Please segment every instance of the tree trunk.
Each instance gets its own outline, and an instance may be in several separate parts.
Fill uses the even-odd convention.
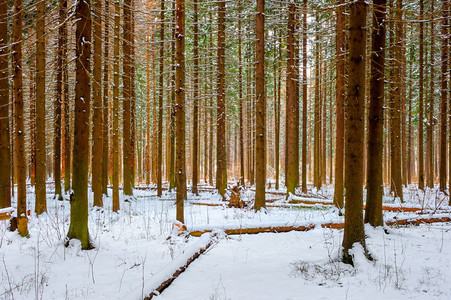
[[[448,84],[447,80],[448,72],[448,40],[447,36],[448,32],[448,23],[447,12],[449,5],[449,0],[442,0],[442,15],[441,34],[442,38],[441,51],[441,93],[440,116],[440,166],[439,170],[440,184],[440,190],[445,191],[447,187],[446,183],[447,179],[446,169],[447,167],[447,118],[448,110],[447,106],[448,98]]]
[[[243,100],[242,69],[242,42],[241,15],[242,11],[241,4],[241,0],[238,0],[238,49],[239,71],[238,77],[239,91],[239,125],[240,129],[239,134],[239,142],[240,164],[240,185],[245,187],[244,168],[244,127],[243,104],[244,98]],[[278,166],[275,173],[278,174]],[[277,177],[276,180],[278,182]]]
[[[257,0],[256,29],[256,112],[256,157],[256,188],[254,210],[258,211],[263,207],[265,207],[265,195],[266,173],[266,104],[265,81],[265,28],[264,19],[265,0]]]
[[[384,117],[383,119],[384,91],[385,46],[385,40],[386,0],[376,0],[373,4],[373,21],[372,42],[370,92],[370,104],[368,122],[368,138],[367,167],[367,197],[365,215],[365,222],[369,223],[373,226],[383,226],[382,206],[383,186],[382,173],[383,135]]]
[[[435,29],[434,31],[435,22],[431,20],[430,34],[431,40],[430,53],[430,84],[429,107],[429,116],[427,128],[427,133],[426,142],[427,146],[426,153],[426,183],[429,188],[434,188],[434,150],[433,146],[434,142],[434,133],[433,129],[435,124],[434,115],[434,93],[435,87],[434,82],[435,78],[434,74],[435,70],[434,68],[435,60],[434,58],[435,54]],[[431,16],[434,16],[434,0],[433,0],[431,4]]]
[[[10,146],[9,115],[9,100],[10,95],[9,90],[8,52],[8,32],[7,28],[8,24],[8,18],[7,14],[8,10],[8,6],[7,1],[1,1],[0,4],[0,170],[2,170],[0,173],[0,208],[11,207],[11,180],[10,176],[11,164],[10,158],[11,152]]]
[[[37,8],[36,43],[36,74],[35,78],[36,94],[36,171],[36,180],[35,197],[36,195],[35,210],[36,214],[41,214],[46,211],[46,153],[45,102],[45,50],[45,0],[37,2]]]
[[[287,66],[286,99],[286,115],[285,154],[286,183],[287,191],[287,197],[291,194],[295,195],[295,188],[297,185],[296,178],[296,174],[298,171],[298,161],[299,145],[296,138],[296,129],[299,125],[295,117],[299,115],[299,108],[298,95],[296,94],[297,74],[295,59],[296,31],[297,27],[296,23],[297,9],[295,2],[290,2],[289,5],[288,26],[287,49]]]
[[[216,145],[217,149],[216,154],[217,165],[216,172],[216,187],[220,195],[224,197],[227,186],[227,166],[226,143],[226,119],[225,96],[224,84],[225,78],[225,24],[226,2],[222,0],[218,2],[218,48],[217,53],[218,59],[217,88],[217,132],[216,137],[217,141]]]
[[[184,203],[186,191],[186,179],[185,156],[185,136],[186,132],[185,125],[185,0],[176,0],[176,30],[175,34],[176,44],[176,77],[175,81],[176,99],[176,157],[175,165],[176,175],[176,219],[183,224],[184,222]]]
[[[113,212],[117,212],[119,209],[119,179],[120,175],[119,160],[119,75],[120,53],[119,49],[120,33],[120,19],[121,13],[120,2],[121,1],[117,0],[114,5],[115,6],[114,17],[114,44],[113,55],[114,57],[113,68],[113,132],[112,132],[113,144],[112,151],[113,149],[113,161],[112,165],[113,169],[112,183],[113,187],[113,206],[112,208]]]
[[[193,3],[194,14],[193,35],[193,74],[194,87],[193,94],[193,125],[192,132],[193,130],[192,153],[192,193],[198,196],[198,191],[197,187],[198,181],[198,160],[199,132],[199,127],[198,123],[199,117],[199,77],[198,79],[199,71],[198,31],[198,1],[194,0]]]
[[[420,52],[419,57],[419,100],[418,133],[418,185],[419,189],[424,189],[424,166],[423,133],[424,103],[423,97],[424,93],[424,74],[423,59],[424,37],[423,8],[423,0],[420,0],[420,16],[419,49]]]
[[[109,22],[110,18],[109,7],[110,5],[108,0],[105,0],[105,7],[104,30],[104,50],[103,73],[103,116],[102,139],[102,153],[103,158],[102,165],[102,194],[108,195],[107,186],[108,186],[109,154],[109,123],[110,125],[109,116],[109,73],[110,69],[109,65],[111,61],[109,55]]]
[[[14,93],[14,151],[15,177],[17,185],[17,203],[18,231],[21,236],[28,236],[26,208],[26,167],[25,152],[24,129],[24,110],[22,72],[22,13],[22,0],[14,0],[14,20],[12,54],[13,52],[12,65],[12,69]]]
[[[93,39],[94,37],[93,46],[93,80],[92,84],[93,88],[93,96],[92,137],[92,177],[91,181],[94,201],[94,206],[101,207],[103,206],[102,193],[102,165],[103,161],[102,142],[102,128],[103,124],[102,103],[102,55],[102,20],[101,22],[102,5],[101,0],[93,0]]]
[[[308,86],[307,85],[307,30],[307,0],[304,0],[303,3],[303,41],[302,54],[303,74],[302,78],[303,86],[303,96],[302,129],[302,173],[302,179],[301,177],[302,185],[302,192],[307,194],[307,125],[308,121],[307,112],[307,103],[308,99],[307,90]]]
[[[68,231],[67,239],[79,239],[83,250],[92,248],[89,238],[88,225],[88,176],[89,154],[89,131],[90,109],[90,99],[91,95],[90,86],[90,76],[89,72],[90,68],[91,36],[90,0],[81,0],[76,3],[75,13],[76,27],[76,60],[75,97],[74,145],[73,150],[74,165],[73,167],[73,193],[70,200],[71,206],[69,233]]]
[[[61,24],[60,27],[62,30],[61,34],[62,42],[63,46],[61,56],[62,54],[62,74],[64,79],[63,83],[64,109],[64,152],[63,156],[64,162],[64,191],[66,192],[70,190],[71,186],[71,169],[72,171],[71,156],[72,149],[71,146],[71,112],[69,92],[69,83],[67,61],[67,50],[68,46],[67,29],[67,24],[65,21],[67,17],[67,0],[61,0],[60,4],[62,8],[60,12],[60,20]]]
[[[345,87],[345,53],[346,47],[345,43],[344,20],[345,18],[343,5],[345,0],[339,0],[337,10],[336,39],[336,96],[335,94],[336,102],[336,112],[335,121],[336,125],[335,134],[335,173],[334,196],[334,204],[337,208],[342,209],[344,204],[343,197],[344,193],[343,188],[343,178],[344,172],[343,168],[344,150],[344,109]]]
[[[157,196],[161,197],[162,193],[162,184],[163,162],[163,111],[163,101],[164,87],[163,85],[164,73],[164,23],[165,19],[164,0],[161,0],[160,23],[161,21],[160,28],[160,61],[159,68],[160,66],[159,75],[159,101],[158,124],[158,144],[157,167]]]
[[[131,17],[131,0],[124,0],[123,7],[123,53],[124,57],[123,64],[123,128],[122,126],[123,134],[123,160],[122,164],[123,166],[123,183],[124,195],[129,196],[133,195],[132,189],[131,158],[131,80],[131,42],[132,38]]]
[[[363,205],[362,201],[363,195],[362,183],[363,177],[363,149],[365,101],[364,95],[365,87],[365,69],[366,29],[366,3],[362,0],[350,4],[350,15],[349,58],[348,62],[349,68],[348,86],[346,102],[345,117],[346,136],[345,139],[345,186],[346,192],[345,223],[343,241],[343,261],[352,263],[352,258],[349,252],[354,243],[360,243],[365,248],[365,238],[363,222]]]

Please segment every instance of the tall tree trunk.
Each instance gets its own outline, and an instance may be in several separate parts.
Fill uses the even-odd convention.
[[[14,162],[15,170],[14,174],[17,185],[17,205],[18,231],[21,236],[28,236],[28,230],[26,206],[26,167],[25,152],[24,129],[24,112],[22,66],[22,27],[22,23],[23,7],[22,0],[14,0],[14,20],[12,52],[13,54],[12,61],[14,96],[14,109],[13,113],[14,119]]]
[[[285,152],[286,185],[287,189],[287,197],[291,194],[295,195],[295,187],[297,186],[296,175],[299,171],[298,164],[299,143],[296,143],[297,139],[295,137],[297,131],[296,129],[299,125],[295,117],[299,115],[299,104],[296,92],[297,78],[297,71],[295,68],[296,64],[295,62],[296,56],[295,45],[297,44],[295,34],[296,36],[297,22],[297,8],[295,2],[290,2],[289,5],[288,26],[287,49],[287,59],[286,106],[286,125],[285,143],[286,147]]]
[[[220,195],[224,197],[227,186],[227,166],[226,143],[226,119],[225,96],[224,82],[225,80],[225,21],[226,7],[226,2],[222,0],[218,2],[218,48],[217,53],[218,59],[217,88],[217,132],[216,137],[217,141],[216,145],[217,149],[216,154],[217,165],[216,172],[216,187]]]
[[[115,9],[114,12],[114,31],[113,36],[114,40],[113,59],[113,107],[112,111],[113,123],[113,131],[112,133],[113,145],[112,149],[113,153],[113,159],[112,163],[113,171],[112,179],[113,195],[113,205],[112,210],[116,213],[119,209],[119,179],[120,175],[119,160],[119,89],[119,77],[120,51],[119,46],[120,36],[120,18],[121,14],[120,1],[116,0],[114,4]]]
[[[366,28],[366,4],[364,0],[359,0],[350,4],[350,10],[349,29],[350,33],[349,40],[349,58],[348,62],[349,68],[348,86],[346,102],[345,117],[346,136],[345,139],[345,182],[344,182],[346,193],[345,220],[343,242],[343,261],[352,263],[352,258],[349,252],[354,243],[360,243],[365,248],[365,238],[363,222],[363,191],[362,187],[363,173],[363,162],[364,112],[365,102],[364,94],[365,88],[365,70]]]
[[[130,185],[132,189],[135,187],[136,167],[136,154],[135,156],[136,148],[136,104],[135,81],[135,18],[134,14],[135,8],[135,1],[132,0],[130,6],[130,83],[129,81],[130,88],[130,164]]]
[[[163,84],[164,76],[164,23],[165,19],[164,0],[161,0],[160,15],[160,49],[159,56],[160,54],[159,87],[159,99],[158,126],[158,142],[157,175],[157,196],[162,196],[162,184],[163,162],[163,111],[163,96],[164,88]]]
[[[401,0],[397,0],[395,14],[396,23],[395,30],[395,35],[392,54],[393,54],[392,59],[393,59],[391,71],[392,72],[391,83],[390,107],[391,115],[391,126],[390,130],[391,140],[390,146],[391,178],[391,189],[396,197],[403,199],[402,186],[401,141],[401,85],[400,81],[402,67],[401,62],[402,49],[401,45],[402,41],[401,38],[402,34],[402,4]]]
[[[36,214],[41,214],[46,211],[46,150],[45,105],[45,33],[45,0],[37,2],[37,8],[36,43],[36,74],[35,78],[36,94],[36,171],[36,182],[35,197],[36,195],[35,210]]]
[[[274,46],[274,99],[275,115],[274,119],[275,123],[275,138],[274,142],[275,146],[274,152],[275,160],[275,189],[279,191],[280,171],[280,110],[280,102],[281,84],[280,68],[279,64],[277,60],[277,56],[280,55],[281,49],[281,41],[280,34],[281,33],[277,32],[278,42]],[[243,160],[244,158],[244,152],[243,154]],[[243,165],[244,168],[244,162]]]
[[[448,40],[447,36],[448,32],[448,21],[447,12],[449,5],[449,0],[442,0],[442,15],[441,34],[442,38],[441,42],[441,93],[440,116],[440,161],[439,174],[440,190],[445,191],[447,187],[446,183],[447,179],[446,169],[447,167],[447,118],[448,110],[447,106],[448,98],[448,84],[447,80],[448,72]]]
[[[63,44],[64,26],[58,27],[58,41],[57,58],[56,81],[56,96],[54,102],[54,169],[55,191],[55,195],[59,200],[63,200],[62,196],[61,183],[61,136],[62,114],[63,92],[63,58],[62,56],[65,45]],[[59,22],[64,22],[63,16],[65,11],[64,2],[60,0],[59,5]]]
[[[370,96],[370,104],[368,122],[368,136],[372,138],[368,138],[367,173],[367,195],[365,215],[365,222],[369,223],[373,226],[383,226],[382,206],[383,186],[382,174],[383,142],[383,132],[384,120],[383,116],[384,96],[384,79],[385,57],[385,40],[386,0],[375,0],[373,4],[373,21],[371,63]]]
[[[430,84],[429,107],[429,119],[428,119],[426,143],[427,144],[426,167],[427,170],[426,175],[426,183],[429,188],[434,188],[434,150],[433,146],[434,142],[434,133],[433,129],[435,125],[434,112],[434,101],[435,99],[434,95],[435,85],[434,86],[435,77],[434,75],[435,71],[434,67],[435,61],[435,28],[434,30],[435,22],[431,19],[430,35],[431,39],[430,52]],[[434,0],[432,0],[431,7],[431,18],[435,17],[434,16]]]
[[[266,163],[266,104],[265,81],[265,28],[264,19],[265,0],[257,0],[256,29],[256,112],[256,157],[256,188],[254,210],[258,211],[265,206]]]
[[[30,104],[29,121],[30,143],[30,158],[29,162],[30,166],[30,182],[31,186],[35,186],[36,170],[36,112],[35,89],[35,74],[36,76],[35,68],[36,64],[35,53],[30,53],[29,78],[29,97],[28,97]],[[30,39],[28,47],[31,49],[34,42]],[[13,142],[11,142],[11,146],[13,146]]]
[[[63,83],[64,109],[64,152],[63,156],[64,164],[64,191],[66,192],[70,190],[71,186],[71,173],[72,169],[71,160],[71,154],[72,150],[71,145],[71,112],[69,92],[69,85],[67,61],[68,38],[67,37],[67,25],[66,21],[67,15],[67,0],[60,0],[60,6],[62,7],[60,10],[60,27],[62,31],[61,36],[63,46],[61,56],[62,54],[62,74],[64,79]]]
[[[176,42],[176,78],[175,82],[176,94],[176,159],[175,163],[176,175],[176,219],[183,224],[184,222],[184,203],[186,191],[186,178],[185,155],[185,136],[186,132],[185,125],[185,0],[176,0],[176,30],[175,34]]]
[[[243,100],[242,69],[242,38],[241,33],[242,35],[241,15],[242,11],[241,4],[241,0],[238,0],[238,49],[239,71],[238,77],[239,91],[239,141],[240,165],[240,185],[243,186],[245,185],[244,170],[244,123],[243,108],[243,104],[244,98]],[[276,174],[278,174],[278,164],[276,167]],[[278,186],[278,180],[276,177],[276,186]]]
[[[424,24],[423,20],[424,18],[423,11],[424,1],[420,0],[420,21],[419,44],[420,51],[419,58],[419,100],[418,133],[418,185],[419,189],[424,189],[424,166],[423,133],[424,104],[423,96],[424,94],[424,69],[423,64],[424,32]]]
[[[170,134],[169,167],[169,172],[170,176],[169,181],[169,189],[174,189],[176,184],[175,163],[176,158],[175,151],[175,143],[176,145],[175,137],[176,115],[176,71],[175,58],[176,54],[175,29],[172,29],[172,40],[175,41],[171,43],[171,48],[172,58],[171,63],[172,67],[171,78],[171,105],[170,124],[170,128],[169,132]],[[173,13],[174,23],[175,24],[177,16],[176,13],[176,3],[174,0],[172,3],[172,9]]]
[[[198,196],[198,190],[197,186],[198,182],[198,160],[199,132],[199,127],[198,123],[199,117],[199,77],[198,79],[199,71],[198,31],[198,1],[194,0],[193,3],[194,14],[193,35],[193,77],[194,84],[193,97],[193,125],[192,132],[193,130],[192,153],[192,193]]]
[[[102,166],[103,162],[102,141],[102,128],[103,124],[102,101],[102,55],[102,23],[101,19],[102,9],[102,0],[93,0],[93,40],[93,63],[94,63],[92,72],[93,74],[92,90],[93,94],[92,139],[92,177],[91,181],[94,201],[94,206],[103,207],[102,192]]]
[[[76,4],[75,12],[76,28],[76,60],[75,97],[74,145],[73,150],[74,165],[73,167],[73,193],[70,200],[71,204],[70,223],[69,231],[67,235],[68,239],[79,239],[83,250],[92,248],[89,237],[88,226],[88,176],[89,154],[89,136],[90,102],[91,95],[90,86],[90,76],[89,72],[90,68],[91,36],[90,0],[79,0]]]
[[[110,125],[109,116],[109,74],[110,70],[109,63],[110,65],[109,50],[109,22],[110,18],[109,7],[110,5],[108,0],[105,0],[105,7],[104,30],[104,50],[103,73],[103,116],[102,139],[102,155],[103,159],[102,164],[102,194],[108,195],[107,186],[108,186],[109,154],[109,123]]]
[[[318,191],[321,187],[320,154],[321,153],[320,146],[320,134],[321,130],[320,121],[320,112],[321,114],[320,103],[321,99],[320,92],[321,87],[320,82],[320,51],[319,28],[319,14],[317,14],[315,19],[316,23],[315,46],[314,54],[315,56],[315,68],[314,97],[314,134],[313,157],[313,169],[314,167],[313,180],[314,186]]]
[[[303,3],[303,40],[302,55],[303,73],[302,77],[303,87],[303,98],[302,127],[302,171],[302,192],[307,194],[307,125],[308,121],[307,112],[307,103],[308,99],[307,90],[308,86],[307,85],[307,0],[304,0]]]
[[[10,172],[11,168],[10,151],[9,115],[9,100],[10,95],[9,90],[8,54],[8,32],[7,28],[8,24],[8,5],[7,1],[1,1],[0,4],[0,170],[2,170],[0,173],[0,208],[11,207],[11,183]]]
[[[123,53],[124,57],[123,64],[123,128],[122,126],[123,134],[123,164],[123,181],[124,195],[129,196],[133,195],[132,189],[131,150],[131,72],[131,43],[132,39],[131,16],[131,0],[124,0],[123,7]]]

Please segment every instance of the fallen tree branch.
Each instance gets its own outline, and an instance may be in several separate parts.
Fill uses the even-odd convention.
[[[211,246],[215,244],[216,239],[217,235],[214,233],[206,237],[204,241],[199,241],[201,247],[196,251],[186,251],[191,252],[185,255],[180,259],[172,262],[172,265],[169,266],[167,272],[163,271],[163,272],[156,276],[156,282],[161,282],[157,287],[153,288],[151,293],[143,299],[147,300],[159,295],[181,274],[188,268],[188,266],[202,254],[206,252]],[[181,261],[184,261],[184,263],[180,264]]]

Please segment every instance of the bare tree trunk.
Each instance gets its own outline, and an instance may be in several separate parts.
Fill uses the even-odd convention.
[[[434,141],[434,134],[433,129],[435,125],[434,112],[434,93],[435,87],[434,82],[435,78],[434,74],[435,70],[434,68],[435,60],[434,58],[435,54],[435,29],[434,31],[435,22],[431,19],[430,38],[431,36],[430,57],[431,55],[430,64],[430,84],[429,107],[429,118],[427,128],[427,133],[426,142],[427,146],[426,153],[426,183],[429,188],[434,188],[434,151],[433,147]],[[431,7],[431,13],[432,19],[434,16],[434,0],[432,0]]]
[[[91,93],[90,88],[90,76],[89,72],[90,68],[91,36],[90,0],[79,0],[76,4],[75,12],[76,28],[76,60],[75,98],[74,146],[73,151],[74,166],[73,171],[73,193],[70,200],[71,204],[70,223],[67,239],[78,239],[81,243],[82,249],[90,249],[92,246],[89,238],[88,225],[88,176],[89,154],[89,129]]]
[[[256,102],[256,167],[256,188],[254,210],[258,211],[265,206],[266,163],[266,104],[265,81],[265,20],[264,16],[265,0],[257,0],[256,29]]]
[[[286,99],[286,115],[285,154],[286,183],[287,191],[287,196],[291,194],[295,194],[295,187],[299,184],[296,181],[297,176],[295,174],[299,172],[298,163],[299,143],[296,143],[296,129],[299,125],[295,117],[299,115],[299,104],[296,92],[297,79],[297,73],[295,59],[296,54],[295,47],[296,43],[297,17],[297,10],[295,2],[290,2],[289,5],[288,26],[287,49],[287,66]]]
[[[419,189],[424,189],[424,165],[423,134],[424,102],[423,98],[424,92],[424,69],[423,64],[424,32],[423,26],[424,28],[423,17],[424,19],[423,10],[423,0],[420,0],[420,21],[419,44],[419,48],[420,53],[419,62],[419,105],[418,128],[418,185]]]
[[[244,125],[243,108],[243,104],[244,98],[243,100],[242,71],[242,40],[241,33],[242,35],[241,22],[241,15],[242,11],[241,4],[241,0],[238,0],[238,48],[239,70],[238,78],[239,84],[239,125],[240,129],[239,134],[239,140],[240,140],[239,144],[240,150],[239,148],[240,158],[240,185],[243,186],[245,185],[244,170]],[[278,165],[277,167],[276,174],[278,174]],[[278,184],[278,180],[276,177],[276,181]]]
[[[199,127],[198,123],[199,119],[199,77],[198,79],[199,71],[198,31],[198,1],[194,0],[193,3],[194,14],[193,35],[193,74],[194,87],[193,96],[193,125],[192,132],[193,130],[192,153],[192,193],[198,196],[198,191],[197,187],[198,181],[198,160],[199,132]]]
[[[102,5],[101,0],[94,0],[93,7],[93,51],[93,61],[94,65],[92,70],[93,76],[93,93],[92,142],[92,177],[91,181],[94,201],[94,206],[103,207],[102,190],[102,166],[103,162],[102,141],[102,128],[103,124],[102,103],[102,55],[102,20],[101,22]]]
[[[121,14],[120,1],[116,0],[114,4],[115,9],[114,14],[114,32],[113,36],[114,40],[113,59],[113,107],[112,111],[113,115],[113,133],[112,131],[113,145],[112,149],[113,151],[113,161],[112,165],[113,169],[112,183],[113,189],[113,206],[112,208],[113,212],[117,212],[119,209],[119,179],[120,175],[119,160],[119,75],[120,53],[119,49],[120,33],[120,18]]]
[[[157,167],[157,196],[162,196],[162,184],[163,162],[163,111],[163,100],[164,88],[163,84],[164,76],[164,30],[164,23],[165,19],[164,0],[161,0],[160,15],[160,50],[160,56],[159,93],[159,97],[158,128],[158,144]]]
[[[71,145],[71,112],[69,92],[69,85],[67,61],[68,38],[67,37],[67,25],[66,21],[67,15],[67,0],[59,0],[62,2],[60,4],[62,7],[60,11],[60,21],[61,23],[60,28],[62,29],[62,33],[61,37],[63,46],[61,56],[62,54],[62,74],[64,79],[63,83],[64,107],[64,152],[63,156],[64,162],[64,191],[66,192],[70,190],[71,186],[71,173],[72,169],[71,160],[71,154],[72,150]]]
[[[109,154],[109,123],[110,125],[109,116],[109,73],[110,69],[109,64],[110,64],[109,51],[109,21],[110,17],[109,8],[110,5],[108,0],[105,0],[105,7],[104,30],[104,50],[103,73],[103,116],[102,139],[102,154],[103,158],[102,165],[102,194],[108,195],[107,186],[108,186]]]
[[[36,171],[36,182],[35,197],[36,195],[35,210],[36,214],[41,214],[46,211],[46,151],[45,100],[45,85],[46,87],[45,73],[45,0],[37,2],[37,7],[36,44],[36,74],[35,78],[36,94]]]
[[[382,206],[383,186],[382,173],[383,135],[384,117],[383,119],[384,93],[384,79],[385,57],[385,40],[386,0],[375,0],[373,4],[373,21],[372,42],[370,92],[370,105],[368,123],[368,138],[367,173],[367,197],[365,215],[365,222],[369,223],[373,226],[383,226]]]
[[[308,99],[307,90],[308,86],[307,85],[307,0],[303,0],[303,43],[302,52],[303,56],[302,60],[303,66],[303,75],[302,79],[303,85],[303,96],[302,129],[302,171],[301,169],[302,177],[302,192],[307,194],[307,131],[307,125],[308,121],[307,112],[307,103]]]
[[[132,38],[131,17],[131,0],[124,0],[123,7],[123,53],[124,57],[123,66],[123,140],[123,179],[124,195],[129,196],[133,195],[132,189],[131,158],[131,80],[131,42]]]
[[[176,31],[175,35],[176,41],[176,78],[175,82],[176,94],[176,159],[175,163],[176,175],[176,184],[177,188],[176,193],[176,219],[183,224],[184,222],[184,203],[186,191],[186,179],[185,156],[185,136],[186,132],[185,125],[185,0],[176,0]]]
[[[350,4],[350,17],[349,58],[348,62],[349,66],[348,89],[346,101],[345,120],[346,133],[345,144],[345,181],[346,197],[344,235],[343,236],[343,261],[352,263],[352,258],[349,252],[354,243],[360,243],[365,250],[365,238],[363,222],[363,191],[362,187],[363,173],[363,162],[364,112],[365,102],[364,94],[365,86],[365,61],[364,61],[366,45],[366,4],[363,0],[359,0]]]
[[[64,42],[65,28],[66,1],[59,1],[59,22],[63,23],[58,29],[58,42],[57,59],[56,82],[56,98],[54,102],[54,168],[55,190],[55,195],[59,200],[63,200],[61,186],[61,135],[62,115],[63,93],[63,65],[64,61],[63,54],[65,46]]]
[[[0,4],[0,170],[2,170],[0,173],[0,208],[11,207],[11,179],[10,175],[11,165],[10,154],[11,156],[9,125],[9,100],[10,95],[9,88],[8,51],[8,32],[7,28],[8,24],[8,5],[7,1],[1,1]]]
[[[218,2],[218,46],[217,54],[218,58],[217,91],[217,132],[216,137],[217,141],[216,145],[217,149],[216,154],[217,165],[216,172],[216,187],[220,195],[224,197],[227,186],[227,166],[226,143],[226,119],[225,96],[224,84],[225,78],[225,24],[226,2],[222,0]]]
[[[445,191],[447,187],[446,180],[447,182],[447,176],[446,172],[447,164],[447,155],[446,151],[447,147],[447,119],[448,109],[447,105],[448,99],[448,84],[447,80],[448,66],[448,40],[447,36],[448,32],[448,17],[447,15],[449,7],[449,0],[442,0],[442,15],[441,34],[442,38],[441,51],[441,94],[440,117],[440,166],[439,170],[440,184],[440,190]]]

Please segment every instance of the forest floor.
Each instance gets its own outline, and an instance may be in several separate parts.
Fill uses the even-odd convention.
[[[267,196],[272,201],[265,212],[254,213],[251,209],[228,208],[215,192],[205,188],[197,197],[189,193],[185,206],[185,223],[189,231],[214,231],[201,236],[179,235],[173,228],[175,217],[175,194],[167,191],[158,199],[154,190],[136,189],[132,201],[121,197],[121,209],[119,213],[112,213],[111,197],[104,197],[104,208],[92,207],[92,193],[90,201],[89,230],[95,249],[82,252],[79,241],[71,241],[70,247],[63,247],[69,224],[70,205],[68,201],[53,200],[51,184],[48,184],[47,213],[38,217],[32,213],[29,220],[30,238],[22,238],[15,232],[8,232],[8,221],[0,221],[0,299],[143,299],[168,278],[196,252],[211,242],[212,246],[196,260],[155,299],[306,299],[451,299],[451,223],[447,222],[379,228],[365,227],[367,247],[374,261],[367,261],[360,249],[355,249],[355,268],[339,262],[343,229],[322,228],[321,224],[343,222],[344,218],[338,216],[338,211],[330,204],[334,190],[326,188],[319,192],[314,191],[306,197],[291,197],[298,204],[291,204],[275,191]],[[404,204],[390,197],[384,197],[385,206],[409,208],[404,211],[384,211],[385,221],[424,219],[432,217],[449,218],[451,213],[445,197],[433,189],[423,193],[410,187],[404,191]],[[225,235],[223,231],[231,229],[308,226],[309,231],[294,231],[283,233],[272,233]],[[34,200],[33,189],[29,187],[28,208],[33,212]],[[253,191],[244,191],[244,200],[253,198]]]

